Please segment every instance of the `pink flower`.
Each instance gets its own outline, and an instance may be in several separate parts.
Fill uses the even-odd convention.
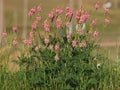
[[[80,43],[81,47],[86,47],[86,45],[87,47],[86,42],[82,42]]]
[[[27,44],[27,39],[23,40],[23,43],[26,44]]]
[[[96,3],[95,5],[95,9],[101,8],[100,7],[99,3]]]
[[[80,16],[76,16],[77,24],[79,22],[80,18]]]
[[[43,26],[43,27],[46,32],[50,32],[50,27],[47,21],[48,20],[45,20]]]
[[[86,20],[90,18],[90,14],[86,12],[85,15],[84,15]]]
[[[33,14],[37,11],[36,10],[35,8],[31,8],[31,9],[28,14],[30,17],[34,15]]]
[[[85,17],[83,16],[81,16],[79,22],[80,23],[84,23],[85,21]]]
[[[29,10],[28,16],[32,17],[34,13],[30,11]]]
[[[93,35],[94,37],[98,36],[99,32],[98,31],[94,31]]]
[[[52,12],[48,14],[48,17],[51,19],[55,18],[54,17],[54,13]]]
[[[49,39],[50,38],[45,38],[44,41],[45,44],[48,44],[50,42]]]
[[[93,60],[96,61],[97,61],[97,60],[96,56]]]
[[[39,49],[39,47],[37,46],[33,49],[36,51],[40,50]]]
[[[77,41],[75,40],[72,41],[72,46],[75,47],[77,43]]]
[[[66,6],[66,11],[69,11],[70,9],[70,7],[68,6]]]
[[[18,44],[18,42],[15,38],[12,43],[14,46]]]
[[[97,23],[96,20],[92,20],[92,24],[94,27]]]
[[[42,11],[42,7],[40,5],[37,7],[37,11],[40,12]]]
[[[36,23],[33,23],[31,26],[32,30],[36,30],[37,26]]]
[[[62,24],[61,18],[57,18],[56,21],[56,28],[59,29],[61,28],[61,24]]]
[[[7,32],[2,32],[2,37],[6,37],[7,36]]]
[[[70,22],[67,22],[66,25],[67,28],[69,28],[70,24]]]
[[[38,21],[38,23],[41,19],[40,15],[39,17],[38,15],[36,18],[36,21]]]
[[[39,21],[36,20],[35,19],[34,24],[36,24],[36,27],[39,22]]]
[[[33,37],[34,32],[32,30],[29,34],[30,37]]]
[[[60,48],[59,45],[56,44],[54,48],[57,52]]]
[[[58,55],[55,55],[55,61],[59,61],[60,59]]]
[[[105,23],[108,24],[110,23],[110,20],[107,18],[105,18]]]
[[[85,12],[81,9],[76,11],[76,16],[80,16]]]
[[[86,19],[87,21],[90,17],[90,14],[88,12],[81,9],[81,10],[76,11],[76,17],[77,23],[83,24],[82,23],[86,22]]]
[[[30,38],[27,42],[28,45],[31,45],[33,42]]]
[[[63,10],[59,8],[56,8],[56,13],[58,14],[62,14],[63,12]]]
[[[39,16],[37,16],[35,22],[33,23],[37,25],[41,19],[41,17]]]
[[[26,39],[23,41],[25,43],[23,44],[30,45],[34,42],[30,39]]]
[[[88,34],[92,34],[93,33],[90,29],[88,32]]]
[[[36,12],[36,8],[34,6],[33,9],[32,7],[30,11],[34,13]]]
[[[108,8],[104,8],[105,15],[106,14],[110,13],[109,12],[109,9]]]
[[[83,35],[83,30],[79,29],[78,29],[76,33],[82,35]]]
[[[71,38],[70,34],[67,34],[66,38],[69,39]]]
[[[17,26],[13,26],[12,28],[13,32],[17,32],[18,29]]]
[[[66,17],[70,19],[73,17],[73,11],[70,11],[66,13]]]

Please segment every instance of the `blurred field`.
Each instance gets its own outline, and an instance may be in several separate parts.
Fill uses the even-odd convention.
[[[100,26],[102,25],[100,24],[98,25],[98,29],[100,32],[100,39],[99,44],[100,42],[101,46],[104,46],[106,50],[107,47],[113,54],[117,53],[116,49],[114,48],[119,47],[120,43],[120,21],[119,23],[120,15],[120,9],[116,9],[112,7],[110,12],[110,16],[111,22],[109,26],[105,28]],[[5,28],[6,31],[11,30],[11,28],[12,26],[17,24],[19,27],[20,31],[22,31],[23,15],[23,0],[4,0],[4,14],[5,22],[4,22],[6,30]],[[29,2],[28,9],[29,11],[32,6],[40,5],[38,4],[42,5],[43,9],[43,11],[42,16],[46,16],[53,8],[58,7],[64,8],[67,5],[69,5],[69,0],[30,0]],[[104,19],[103,14],[102,16],[103,11],[99,10],[98,14],[94,14],[96,13],[92,11],[94,9],[94,5],[93,7],[95,1],[98,1],[96,0],[84,0],[83,3],[83,8],[87,9],[89,12],[93,14],[97,17],[101,19]],[[77,0],[74,0],[74,9],[75,9],[79,7],[78,4]],[[30,19],[28,17],[28,28],[31,23]],[[16,18],[13,17],[16,16]]]

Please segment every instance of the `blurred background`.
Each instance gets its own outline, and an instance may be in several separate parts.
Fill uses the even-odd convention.
[[[42,15],[44,16],[48,15],[49,12],[53,9],[57,7],[65,8],[66,5],[70,5],[70,1],[72,3],[73,9],[78,9],[80,7],[80,3],[82,4],[83,7],[83,8],[87,10],[92,14],[101,19],[101,18],[105,19],[104,18],[102,15],[103,11],[101,10],[98,11],[98,14],[95,14],[94,10],[93,12],[95,2],[98,1],[100,1],[101,7],[106,4],[106,5],[110,6],[110,15],[109,15],[111,23],[110,24],[107,28],[105,28],[101,27],[101,23],[98,27],[99,27],[100,35],[100,40],[99,42],[102,47],[109,50],[113,54],[119,53],[120,49],[119,50],[120,40],[120,7],[120,0],[82,0],[83,3],[79,2],[80,0],[1,0],[1,2],[3,1],[3,8],[4,14],[3,12],[4,20],[4,31],[6,31],[11,30],[11,29],[13,25],[17,25],[21,31],[22,31],[24,27],[23,23],[24,25],[25,18],[27,18],[27,27],[30,27],[31,21],[29,17],[27,17],[28,12],[31,8],[37,5],[41,5],[43,8],[43,10]],[[26,11],[27,13],[25,13]]]

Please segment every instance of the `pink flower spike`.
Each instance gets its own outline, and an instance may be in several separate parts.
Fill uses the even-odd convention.
[[[100,7],[99,3],[96,3],[95,5],[95,9],[99,9]]]
[[[67,34],[66,38],[69,39],[71,38],[70,34]]]
[[[86,47],[86,45],[87,47],[86,42],[81,42],[81,47]]]
[[[63,10],[59,8],[56,8],[56,13],[58,14],[62,14],[63,12]]]
[[[36,12],[36,8],[34,6],[33,9],[32,7],[30,11],[34,13]]]
[[[37,46],[33,49],[36,51],[40,50],[39,49],[39,47]]]
[[[14,39],[12,43],[15,47],[18,43],[18,41]]]
[[[70,22],[67,22],[66,25],[67,28],[69,28],[70,24]]]
[[[73,11],[70,11],[66,13],[66,17],[70,19],[71,19],[74,13]]]
[[[42,7],[40,5],[37,7],[37,11],[40,12],[42,11]]]
[[[105,15],[106,14],[110,13],[109,12],[109,9],[108,8],[104,8]]]
[[[33,40],[30,39],[25,39],[23,42],[25,43],[23,44],[30,45],[33,43]]]
[[[90,30],[88,32],[88,34],[92,35],[90,34],[94,33]]]
[[[75,47],[77,43],[77,41],[75,40],[72,41],[72,46]]]
[[[61,18],[57,18],[56,21],[56,28],[59,29],[61,28],[61,24],[62,24]]]
[[[99,33],[98,31],[94,31],[93,36],[96,37],[100,34]]]
[[[54,17],[54,13],[52,12],[48,14],[48,17],[51,19],[55,18]]]
[[[76,16],[76,20],[79,21],[80,20],[80,16]]]
[[[29,10],[28,16],[32,17],[34,13],[30,11]]]
[[[66,11],[69,11],[70,9],[70,7],[68,6],[66,6]]]
[[[23,40],[23,43],[26,44],[27,44],[27,39]]]
[[[28,45],[31,45],[33,42],[30,38],[27,42]]]
[[[85,17],[83,16],[81,16],[79,22],[80,23],[84,23],[85,21]]]
[[[76,11],[76,16],[81,16],[83,12],[81,9]]]
[[[96,61],[97,61],[97,60],[96,56],[93,60]]]
[[[110,20],[107,18],[105,18],[105,23],[108,24],[110,23]]]
[[[13,32],[17,32],[18,29],[17,26],[13,26],[12,28]]]
[[[83,30],[79,29],[75,32],[78,34],[82,35],[83,34]]]
[[[2,37],[6,37],[7,36],[7,32],[2,32]]]
[[[56,50],[54,51],[59,51],[60,48],[59,45],[55,45],[54,49]]]
[[[36,30],[37,26],[36,23],[33,23],[31,26],[32,30]]]
[[[97,23],[96,20],[92,20],[92,24],[94,27]]]
[[[86,12],[85,14],[85,18],[86,20],[90,18],[90,14]]]
[[[29,11],[28,16],[32,17],[30,16],[34,16],[32,15],[37,11],[35,10],[37,9],[33,8]]]
[[[38,15],[36,18],[36,21],[38,21],[38,23],[41,19],[40,15],[39,17]]]
[[[45,20],[43,26],[43,27],[46,32],[50,32],[50,27],[47,21],[48,20]]]
[[[45,44],[48,44],[50,42],[49,39],[50,38],[45,38],[44,41]]]
[[[29,34],[29,35],[32,39],[34,33],[32,30]]]

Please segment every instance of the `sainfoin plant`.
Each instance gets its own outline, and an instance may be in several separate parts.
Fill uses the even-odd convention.
[[[105,63],[108,59],[98,52],[99,48],[99,46],[96,41],[97,37],[98,37],[99,33],[97,29],[97,25],[98,23],[97,18],[93,19],[89,12],[81,8],[81,9],[75,11],[71,10],[69,6],[67,6],[65,10],[58,8],[55,9],[49,13],[47,18],[42,22],[42,20],[41,22],[42,16],[40,16],[40,13],[42,13],[42,6],[38,6],[31,9],[28,14],[30,18],[31,18],[35,16],[36,17],[34,22],[33,22],[31,26],[31,30],[27,38],[23,40],[24,46],[28,47],[28,51],[27,51],[23,53],[19,56],[17,61],[15,61],[19,66],[19,70],[13,74],[12,75],[16,77],[17,80],[20,80],[19,85],[16,85],[16,88],[22,90],[103,90],[118,89],[119,87],[115,85],[116,82],[119,83],[117,79],[120,79],[119,77],[115,78],[116,76],[120,74],[111,67],[107,66],[106,68]],[[107,18],[102,22],[109,25],[110,21],[107,16]],[[95,11],[99,10],[100,6],[98,2],[96,5],[95,3]],[[72,34],[70,30],[71,26],[70,25],[73,20],[75,24],[72,30]],[[13,45],[14,46],[20,43],[15,39],[14,39],[12,43]],[[17,28],[15,25],[13,28],[13,32],[17,32]],[[82,28],[85,23],[87,25],[85,29],[83,30]],[[103,9],[105,10],[105,14],[108,14],[108,9]],[[3,36],[5,37],[7,36],[6,32],[3,32]],[[115,73],[117,74],[113,74],[113,72]],[[42,30],[37,30],[40,29]]]

